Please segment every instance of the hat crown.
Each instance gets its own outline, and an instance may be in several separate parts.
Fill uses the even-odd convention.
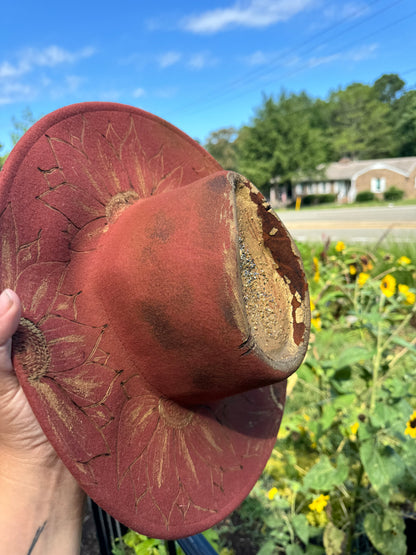
[[[85,300],[100,304],[128,356],[132,372],[139,373],[155,391],[165,397],[189,404],[206,402],[277,382],[285,378],[298,367],[306,349],[308,328],[305,306],[306,286],[300,264],[287,233],[276,217],[265,206],[264,198],[248,181],[234,173],[219,172],[188,186],[134,202],[119,213],[102,237],[93,262],[89,261],[86,283],[91,284],[91,290],[85,292]],[[272,252],[265,243],[271,237],[280,247],[280,252]],[[282,267],[290,271],[282,276]]]

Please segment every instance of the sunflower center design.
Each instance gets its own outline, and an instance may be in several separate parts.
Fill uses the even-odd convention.
[[[158,407],[159,412],[161,416],[169,427],[178,429],[183,428],[189,425],[193,418],[193,414],[192,411],[187,410],[182,407],[174,402],[163,398],[159,400]]]
[[[118,193],[112,197],[106,206],[106,217],[108,223],[114,222],[119,216],[121,212],[138,200],[139,196],[136,192],[131,190]]]
[[[18,329],[13,337],[13,351],[17,356],[24,371],[28,376],[29,382],[36,382],[48,372],[51,359],[48,347],[44,336],[41,330],[32,322],[25,318],[21,318]]]

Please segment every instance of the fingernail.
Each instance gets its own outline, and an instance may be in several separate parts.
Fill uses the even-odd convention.
[[[0,316],[2,316],[9,310],[13,303],[13,299],[11,295],[10,296],[11,290],[7,289],[6,289],[1,293],[0,298]]]

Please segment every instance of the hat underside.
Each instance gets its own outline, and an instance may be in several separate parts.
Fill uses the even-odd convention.
[[[41,119],[14,149],[1,178],[0,231],[3,239],[1,276],[2,286],[14,288],[23,301],[23,318],[13,343],[16,372],[35,414],[56,451],[87,493],[101,506],[120,521],[146,535],[162,538],[177,538],[197,533],[219,522],[245,498],[259,476],[273,448],[284,405],[285,382],[193,406],[175,402],[151,389],[134,360],[127,356],[121,340],[106,320],[104,309],[83,304],[84,288],[80,288],[79,269],[96,250],[98,242],[130,207],[149,197],[185,187],[222,169],[203,149],[170,125],[140,110],[115,104],[90,103],[68,107]],[[285,268],[277,269],[273,250],[265,246],[263,218],[259,218],[258,202],[253,203],[253,193],[245,186],[236,192],[241,291],[252,341],[246,344],[244,361],[257,349],[266,360],[302,358],[307,340],[307,318],[304,314],[305,287],[300,293],[304,297],[279,308],[278,299],[299,290],[295,274],[284,278]],[[276,226],[268,227],[267,236],[280,242],[300,265],[291,242],[287,242],[280,219]],[[169,294],[169,268],[156,286]],[[163,223],[158,222],[158,241],[163,244]],[[185,293],[177,306],[186,306]],[[158,359],[152,364],[157,372]]]

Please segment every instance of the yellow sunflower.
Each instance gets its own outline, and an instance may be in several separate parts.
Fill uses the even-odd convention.
[[[313,259],[314,271],[315,271],[313,280],[316,282],[318,282],[320,278],[319,261],[317,257],[313,257]]]
[[[358,276],[357,281],[358,285],[361,287],[366,283],[370,276],[369,274],[364,272],[360,272]]]
[[[319,497],[314,499],[308,506],[311,511],[314,511],[318,513],[321,513],[327,505],[329,499],[329,495],[325,495],[321,494]]]
[[[406,256],[402,256],[397,260],[398,264],[403,265],[407,265],[411,263],[411,259]]]
[[[396,290],[396,279],[391,274],[387,274],[382,280],[380,286],[381,290],[386,297],[390,297],[393,296]]]
[[[407,423],[406,428],[404,433],[414,439],[416,438],[416,409],[410,417],[408,422]]]
[[[278,492],[277,488],[275,486],[268,491],[267,496],[269,500],[273,500],[277,494]]]

